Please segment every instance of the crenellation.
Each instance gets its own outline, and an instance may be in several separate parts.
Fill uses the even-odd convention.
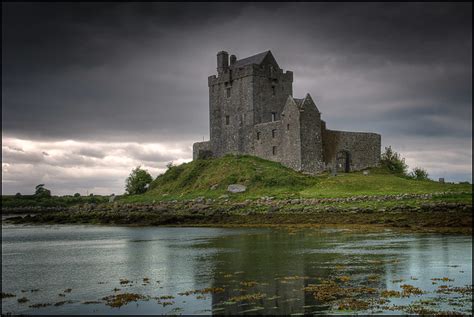
[[[380,159],[381,138],[379,134],[327,130],[325,121],[321,120],[321,113],[308,93],[303,99],[293,98],[293,72],[281,69],[270,51],[239,60],[235,56],[223,51],[217,54],[217,75],[208,76],[209,95],[210,141],[195,143],[193,147],[193,159],[212,156],[219,157],[229,153],[236,154],[248,154],[279,162],[293,169],[309,173],[319,173],[329,169],[344,171],[358,170],[377,165]]]

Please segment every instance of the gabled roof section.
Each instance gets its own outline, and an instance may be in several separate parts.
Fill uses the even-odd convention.
[[[242,67],[253,64],[260,65],[264,62],[267,61],[273,64],[278,67],[278,65],[272,54],[270,50],[242,59],[238,60],[237,60],[233,66],[234,67]]]
[[[308,92],[303,100],[302,98],[302,102],[300,108],[303,109],[306,107],[313,107],[319,114],[320,112],[313,100],[310,94]]]

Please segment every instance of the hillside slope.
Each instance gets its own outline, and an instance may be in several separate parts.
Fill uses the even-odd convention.
[[[358,195],[378,195],[410,193],[459,192],[472,192],[472,184],[443,184],[432,181],[423,181],[413,180],[391,174],[379,168],[371,169],[369,175],[363,175],[362,172],[343,173],[333,177],[327,173],[316,176],[306,175],[285,167],[279,163],[273,162],[250,156],[236,156],[228,155],[221,158],[205,160],[197,160],[177,166],[173,166],[153,181],[148,192],[143,195],[124,197],[127,201],[175,200],[188,199],[199,197],[216,198],[228,194],[230,199],[241,200],[259,198],[263,196],[271,196],[277,198],[301,197],[306,198],[337,197],[346,197]],[[226,191],[229,184],[241,184],[247,186],[246,193],[231,194]]]

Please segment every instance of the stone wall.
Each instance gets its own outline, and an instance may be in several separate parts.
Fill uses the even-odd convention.
[[[301,146],[301,169],[302,171],[315,174],[324,171],[325,165],[323,162],[322,139],[321,128],[321,115],[316,106],[309,95],[306,96],[304,100],[300,114],[300,124]]]
[[[330,169],[334,166],[338,153],[342,151],[346,151],[349,153],[350,161],[350,171],[361,170],[370,167],[377,166],[379,163],[381,152],[381,136],[375,133],[355,132],[337,131],[324,129],[322,130],[323,142],[323,157],[326,168]]]
[[[274,122],[263,123],[255,125],[254,134],[255,139],[254,144],[255,151],[254,155],[268,160],[280,162],[283,153],[283,149],[281,147],[282,132],[281,121],[276,121]]]
[[[253,133],[255,124],[279,120],[287,97],[292,94],[292,86],[293,76],[292,72],[283,73],[276,64],[269,60],[261,65],[249,65],[239,68],[232,67],[220,69],[217,76],[208,77],[209,93],[210,125],[210,133],[211,149],[215,156],[219,157],[228,153],[254,155],[254,144]]]
[[[281,133],[281,145],[280,162],[284,165],[298,171],[301,169],[301,146],[300,123],[300,111],[292,98],[288,98],[282,114]]]
[[[210,141],[206,141],[202,142],[197,142],[193,144],[193,160],[195,160],[199,158],[208,158],[212,153],[210,145]]]

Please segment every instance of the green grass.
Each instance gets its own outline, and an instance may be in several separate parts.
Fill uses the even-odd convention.
[[[347,197],[357,195],[389,195],[405,193],[420,194],[424,193],[447,192],[472,192],[472,184],[457,184],[441,183],[430,180],[415,180],[404,177],[391,174],[380,168],[372,168],[369,175],[364,175],[360,172],[344,173],[334,177],[326,175],[320,177],[321,181],[316,185],[308,188],[300,192],[301,196],[306,198],[317,197]]]
[[[342,173],[334,177],[326,173],[315,176],[306,175],[283,166],[277,163],[250,156],[236,156],[228,155],[221,158],[205,160],[197,160],[169,168],[164,174],[159,176],[152,183],[148,192],[142,195],[124,196],[120,200],[128,202],[137,202],[192,199],[197,197],[214,198],[227,194],[234,200],[256,199],[265,196],[271,196],[277,198],[317,198],[346,197],[358,195],[377,195],[415,193],[453,192],[453,202],[458,198],[460,192],[472,192],[472,184],[444,184],[428,180],[423,181],[410,179],[392,174],[381,168],[371,168],[369,175],[364,175],[360,172]],[[247,191],[243,193],[231,194],[227,192],[227,186],[236,183],[247,186]],[[468,195],[461,200],[472,200],[472,196]]]

